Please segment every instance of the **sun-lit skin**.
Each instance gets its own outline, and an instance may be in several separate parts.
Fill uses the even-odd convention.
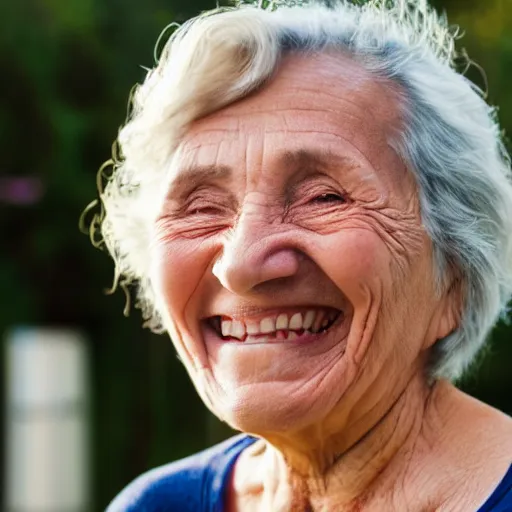
[[[301,510],[308,501],[313,510],[383,510],[386,503],[394,510],[408,510],[409,495],[396,489],[407,479],[421,485],[416,468],[409,463],[415,448],[440,442],[429,426],[450,416],[454,403],[475,422],[475,406],[445,382],[430,388],[424,373],[429,347],[455,328],[461,304],[457,292],[436,294],[431,244],[422,227],[416,188],[412,177],[389,142],[400,127],[399,88],[374,78],[346,56],[324,54],[313,57],[286,57],[274,79],[256,94],[194,123],[184,136],[170,168],[168,192],[153,230],[153,276],[166,327],[195,385],[208,407],[231,426],[264,439],[243,453],[235,468],[230,510],[290,510]],[[210,323],[213,317],[255,321],[271,314],[300,312],[313,308],[331,308],[343,312],[328,331],[288,340],[251,344],[223,339]],[[498,465],[466,499],[477,504],[507,467]],[[436,504],[420,510],[435,510]]]

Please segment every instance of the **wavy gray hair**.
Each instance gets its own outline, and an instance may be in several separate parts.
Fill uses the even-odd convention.
[[[93,240],[98,233],[114,259],[116,268],[114,285],[137,285],[137,306],[141,308],[147,325],[156,331],[162,329],[162,320],[150,276],[149,251],[152,225],[169,167],[181,137],[191,122],[256,91],[279,67],[280,58],[288,52],[310,53],[338,49],[351,56],[379,79],[388,79],[401,85],[403,125],[402,133],[390,135],[390,143],[402,157],[417,182],[423,224],[433,243],[438,290],[442,294],[454,280],[460,285],[463,295],[463,309],[458,329],[437,343],[432,350],[430,375],[435,378],[457,378],[473,359],[506,306],[512,292],[512,186],[510,180],[510,162],[503,145],[494,109],[486,104],[479,89],[455,69],[456,51],[454,45],[457,33],[422,0],[375,0],[359,5],[340,0],[330,7],[302,2],[266,2],[260,0],[258,5],[239,5],[233,8],[213,10],[188,21],[174,32],[165,46],[156,67],[149,71],[143,84],[137,87],[132,98],[132,112],[117,139],[122,156],[111,160],[112,172],[100,186],[101,213],[95,215],[90,228]]]

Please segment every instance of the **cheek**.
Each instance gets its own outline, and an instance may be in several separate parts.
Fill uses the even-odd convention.
[[[214,249],[210,243],[183,239],[170,242],[159,241],[154,247],[152,253],[154,277],[168,314],[172,317],[173,321],[180,323],[184,316],[186,307],[200,283],[213,258]]]
[[[349,338],[347,349],[350,359],[363,368],[367,378],[382,371],[383,365],[400,367],[407,366],[419,353],[428,324],[431,308],[420,301],[432,298],[431,277],[427,246],[422,249],[422,257],[411,257],[407,259],[407,265],[397,272],[397,263],[393,253],[382,238],[371,230],[358,229],[344,231],[324,238],[320,243],[316,244],[317,260],[324,271],[346,296],[353,306],[355,323],[351,329],[352,338]]]
[[[354,372],[351,376],[359,381],[360,370],[364,368],[364,379],[371,380],[376,371],[380,371],[380,362],[373,368],[368,362],[369,357],[374,361],[382,361],[384,353],[391,349],[385,329],[383,338],[381,328],[389,319],[383,312],[383,303],[394,294],[395,285],[391,271],[392,255],[383,240],[372,229],[346,229],[327,237],[322,237],[322,241],[316,245],[318,264],[327,275],[348,299],[353,309],[352,322],[346,348],[345,357]]]
[[[368,289],[373,290],[376,286],[383,287],[391,286],[391,254],[382,239],[371,229],[347,229],[328,236],[323,236],[319,242],[314,245],[313,257],[327,275],[343,292],[356,308],[361,303],[368,303]]]

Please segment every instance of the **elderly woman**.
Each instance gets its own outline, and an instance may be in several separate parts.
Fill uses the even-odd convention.
[[[204,452],[146,473],[125,489],[110,505],[109,512],[132,511],[512,511],[512,420],[459,391],[451,384],[475,357],[512,293],[512,189],[509,165],[493,110],[484,102],[478,89],[454,69],[454,33],[423,1],[394,0],[355,5],[342,1],[330,7],[291,2],[286,5],[246,5],[212,11],[187,22],[172,35],[157,65],[134,94],[132,114],[119,136],[120,155],[101,195],[103,210],[94,221],[116,263],[116,278],[122,284],[137,283],[138,304],[151,328],[168,332],[200,396],[211,411],[242,434]]]

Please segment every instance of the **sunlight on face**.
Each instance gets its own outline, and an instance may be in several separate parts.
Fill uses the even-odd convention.
[[[192,124],[174,158],[168,193],[155,227],[154,276],[170,335],[203,400],[220,417],[238,429],[256,433],[306,427],[322,421],[335,424],[361,395],[369,396],[368,409],[391,387],[407,378],[421,357],[434,305],[430,245],[421,226],[414,184],[403,163],[388,144],[391,129],[400,127],[398,106],[390,84],[378,83],[357,64],[342,55],[321,55],[311,58],[294,56],[285,60],[275,79],[258,93]]]

